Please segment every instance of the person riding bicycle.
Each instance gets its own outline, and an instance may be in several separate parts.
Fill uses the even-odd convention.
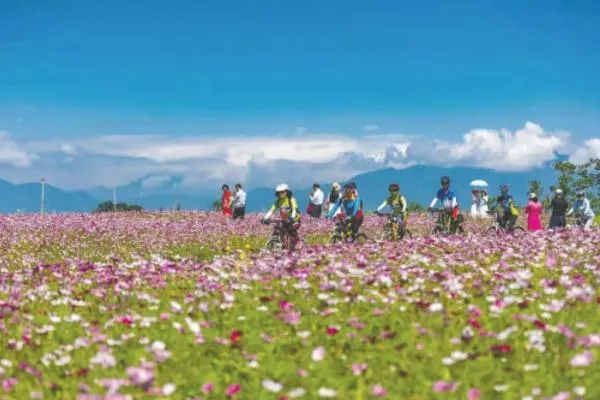
[[[447,175],[440,179],[441,187],[433,199],[428,209],[429,211],[433,210],[438,201],[440,201],[444,208],[450,215],[452,219],[451,222],[454,228],[462,223],[464,218],[460,213],[460,211],[456,197],[453,191],[450,190],[450,179]],[[438,222],[442,217],[442,213],[438,217]]]
[[[275,192],[276,199],[270,209],[265,215],[262,220],[263,223],[267,224],[275,211],[279,211],[280,217],[284,223],[284,228],[288,234],[294,238],[295,242],[299,242],[298,231],[300,223],[301,214],[299,210],[297,202],[291,191],[289,189],[288,185],[284,183],[277,186]]]
[[[501,220],[510,232],[513,229],[518,217],[519,213],[518,209],[515,205],[513,196],[509,194],[510,186],[505,184],[500,186],[501,193],[498,197],[494,206],[493,209],[501,208],[503,213]]]
[[[577,191],[577,199],[575,203],[569,210],[565,216],[569,216],[575,212],[575,213],[579,214],[583,225],[586,230],[590,228],[594,222],[595,214],[592,209],[590,203],[589,199],[587,199],[583,190]]]
[[[400,186],[396,183],[391,183],[388,188],[390,195],[387,199],[382,202],[375,212],[377,214],[384,208],[389,205],[392,210],[392,215],[401,217],[404,222],[406,220],[407,208],[407,203],[405,198],[400,192]]]
[[[357,196],[355,187],[351,184],[345,184],[344,189],[343,196],[339,199],[329,211],[328,218],[331,219],[335,216],[337,210],[341,207],[346,219],[350,219],[352,234],[356,235],[363,222],[364,218],[360,205],[360,200]]]

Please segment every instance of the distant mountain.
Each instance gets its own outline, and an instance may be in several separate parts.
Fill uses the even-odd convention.
[[[500,184],[507,184],[511,186],[511,192],[519,204],[526,204],[528,184],[531,180],[539,180],[545,189],[544,195],[549,195],[549,186],[555,184],[556,180],[555,171],[549,167],[540,168],[525,172],[499,172],[488,169],[479,168],[457,167],[447,168],[417,165],[404,169],[389,168],[358,175],[348,181],[356,182],[365,210],[371,210],[377,207],[388,195],[387,187],[391,183],[395,182],[400,184],[402,192],[410,203],[415,201],[425,206],[429,204],[440,186],[440,177],[447,175],[452,179],[451,187],[457,196],[462,209],[470,209],[471,199],[471,193],[470,182],[476,179],[483,179],[488,183],[490,196],[497,196]],[[247,205],[249,211],[263,211],[271,205],[274,200],[273,188],[257,188],[249,191]],[[309,188],[302,188],[293,191],[303,212],[307,208]],[[330,184],[322,184],[322,189],[326,195],[330,188]]]
[[[218,197],[219,193],[213,196],[201,193],[197,194],[191,194],[181,189],[182,178],[174,176],[164,176],[148,175],[124,186],[116,187],[117,202],[123,202],[139,204],[146,209],[171,209],[179,202],[181,209],[208,209],[212,206],[212,201]],[[112,201],[113,197],[113,188],[100,187],[95,189],[90,190],[87,192],[99,199]]]
[[[425,206],[430,202],[438,189],[440,177],[446,175],[452,178],[452,187],[463,209],[470,209],[471,199],[469,183],[476,179],[482,179],[488,182],[490,195],[497,196],[499,184],[509,184],[517,202],[521,204],[526,203],[528,183],[532,180],[540,180],[547,196],[549,192],[549,186],[556,183],[556,173],[549,165],[526,172],[499,172],[488,169],[479,168],[457,167],[447,168],[417,165],[404,169],[388,168],[358,175],[348,180],[356,182],[366,210],[373,210],[388,196],[387,188],[390,183],[397,182],[409,202],[415,201]],[[138,204],[148,210],[165,209],[172,209],[178,201],[182,209],[210,209],[213,200],[219,199],[221,194],[219,190],[212,190],[208,192],[188,193],[181,185],[182,181],[181,177],[148,176],[117,188],[117,201]],[[92,211],[100,201],[113,200],[113,191],[109,188],[98,188],[87,192],[77,191],[65,191],[46,184],[46,208],[47,212],[80,211]],[[32,183],[16,185],[0,179],[0,213],[11,213],[21,210],[28,212],[38,212],[40,208],[40,183]],[[274,201],[273,188],[258,187],[248,190],[247,205],[248,211],[266,211]],[[312,182],[305,187],[292,188],[303,213],[306,209]],[[327,194],[330,188],[330,183],[322,183],[322,190]]]
[[[29,212],[39,212],[41,207],[41,183],[14,184],[0,179],[0,213],[14,213],[18,211]],[[98,200],[86,192],[78,191],[65,191],[48,184],[45,184],[45,210],[48,212],[64,212],[69,211],[86,212],[91,211],[98,205]]]

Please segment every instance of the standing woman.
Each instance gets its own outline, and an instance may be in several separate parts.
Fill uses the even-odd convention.
[[[532,192],[529,196],[529,201],[525,209],[528,217],[528,231],[534,231],[541,230],[541,216],[543,212],[543,205],[539,202],[536,194]]]
[[[224,216],[232,216],[231,200],[232,194],[227,184],[223,184],[222,187],[223,194],[221,200],[222,212]]]
[[[562,189],[556,189],[555,193],[555,197],[551,200],[552,214],[550,219],[549,228],[551,229],[558,228],[562,228],[566,227],[566,219],[565,215],[568,209],[568,203],[564,197]]]
[[[333,182],[331,188],[330,192],[329,192],[326,204],[327,207],[326,210],[327,211],[333,207],[341,197],[341,187],[339,183],[335,182]],[[338,209],[338,213],[341,213],[341,209]]]

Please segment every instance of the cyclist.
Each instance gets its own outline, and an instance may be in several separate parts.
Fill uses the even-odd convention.
[[[569,210],[566,215],[567,217],[575,212],[581,215],[581,220],[585,230],[590,229],[594,221],[595,215],[591,207],[589,199],[587,199],[583,190],[577,191],[577,199],[575,203]]]
[[[451,222],[453,229],[458,228],[463,221],[463,217],[460,213],[457,200],[454,192],[450,190],[450,178],[447,176],[443,176],[440,181],[441,185],[441,189],[437,193],[430,204],[428,210],[432,211],[439,200],[441,202],[444,208],[450,215],[452,219]],[[438,222],[442,217],[441,213],[438,218]]]
[[[294,238],[295,243],[299,242],[298,231],[300,223],[301,214],[296,200],[289,188],[287,184],[283,183],[276,187],[275,192],[276,200],[264,217],[262,221],[263,223],[267,224],[275,211],[279,211],[280,216],[284,224],[284,228],[291,237]]]
[[[407,204],[405,197],[400,193],[400,186],[396,183],[391,183],[388,188],[390,195],[387,199],[382,202],[375,212],[377,214],[384,208],[389,205],[392,209],[392,214],[395,216],[400,216],[404,222],[406,218]]]
[[[509,231],[512,231],[518,217],[519,213],[518,209],[515,205],[514,201],[513,196],[509,194],[510,186],[505,184],[500,186],[501,193],[496,200],[496,202],[493,208],[495,209],[499,207],[503,210],[502,221]]]
[[[336,211],[340,208],[343,208],[343,212],[348,220],[349,218],[351,222],[352,235],[356,235],[364,220],[363,213],[360,206],[360,200],[357,196],[355,187],[351,184],[345,184],[344,189],[343,196],[339,199],[329,211],[328,218],[331,219],[336,215]]]

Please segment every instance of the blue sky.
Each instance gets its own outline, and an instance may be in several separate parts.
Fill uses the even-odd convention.
[[[530,120],[543,128],[543,135],[570,133],[557,150],[572,151],[600,134],[600,4],[591,0],[553,1],[318,1],[289,2],[275,1],[216,1],[156,1],[39,1],[0,0],[0,127],[5,133],[0,145],[31,155],[31,163],[4,162],[0,174],[21,181],[43,169],[51,169],[63,184],[79,180],[60,170],[70,163],[83,163],[91,154],[108,163],[111,157],[147,163],[122,179],[159,172],[166,162],[140,155],[137,148],[123,154],[112,150],[96,155],[91,144],[109,135],[133,136],[132,146],[144,147],[144,135],[158,135],[166,142],[202,141],[246,135],[262,141],[274,136],[338,136],[352,142],[374,132],[396,138],[383,140],[381,152],[402,135],[418,141],[441,140],[464,146],[464,135],[474,129],[518,131]],[[586,144],[594,156],[596,143]]]

